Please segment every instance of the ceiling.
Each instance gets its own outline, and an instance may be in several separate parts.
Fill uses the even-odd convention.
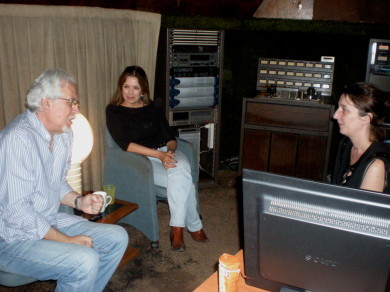
[[[111,0],[0,0],[0,3],[32,4],[49,5],[91,6],[96,7],[138,10],[163,14],[168,15],[192,17],[197,16],[230,18],[243,19],[249,19],[254,17],[255,13],[257,18],[283,18],[345,21],[350,22],[379,23],[383,23],[390,24],[390,0],[277,0],[123,0],[119,1]],[[310,17],[297,14],[298,7],[303,7],[302,11],[311,11]]]

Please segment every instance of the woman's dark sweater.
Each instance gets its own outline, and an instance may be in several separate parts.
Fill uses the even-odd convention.
[[[162,111],[152,102],[144,107],[136,108],[130,108],[123,106],[109,104],[106,108],[106,119],[107,127],[113,139],[125,152],[131,142],[155,149],[165,146],[168,141],[175,140],[175,134],[173,130],[169,125]]]

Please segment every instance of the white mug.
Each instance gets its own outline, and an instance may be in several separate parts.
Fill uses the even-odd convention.
[[[105,209],[110,203],[112,199],[112,197],[108,196],[106,192],[102,191],[97,191],[92,194],[100,195],[103,199],[103,202],[102,207],[100,211],[102,214],[105,210]]]

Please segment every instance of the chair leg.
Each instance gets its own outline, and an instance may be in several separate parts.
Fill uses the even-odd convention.
[[[151,248],[154,249],[158,249],[159,247],[159,242],[157,241],[152,241],[151,244]]]

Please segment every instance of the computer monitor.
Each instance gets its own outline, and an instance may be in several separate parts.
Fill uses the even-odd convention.
[[[344,187],[263,172],[244,169],[243,174],[244,261],[247,284],[274,292],[285,291],[340,292],[389,292],[390,256],[390,196],[385,194]]]

